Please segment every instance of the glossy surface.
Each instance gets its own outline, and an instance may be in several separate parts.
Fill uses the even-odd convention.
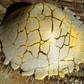
[[[62,77],[64,77],[66,73],[71,72],[72,72],[74,68],[78,70],[79,70],[78,64],[79,65],[84,59],[84,27],[81,21],[77,20],[79,19],[79,17],[75,17],[73,16],[75,13],[71,11],[66,8],[63,10],[60,9],[53,5],[45,3],[38,3],[33,5],[25,7],[13,13],[7,18],[4,24],[0,28],[0,38],[2,42],[3,49],[2,50],[4,53],[6,58],[4,62],[7,66],[11,60],[11,67],[14,69],[18,69],[20,66],[23,71],[22,74],[24,76],[29,76],[33,74],[35,74],[35,79],[41,80],[42,79],[46,76],[49,75],[49,76],[54,75],[59,75]],[[21,10],[21,12],[17,18],[13,18],[16,17],[18,11],[19,11]],[[10,22],[9,20],[10,18]]]

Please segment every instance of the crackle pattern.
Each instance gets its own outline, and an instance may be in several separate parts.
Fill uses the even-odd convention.
[[[79,70],[79,64],[84,61],[84,26],[82,21],[79,21],[80,17],[76,16],[75,18],[75,13],[66,8],[63,10],[53,5],[46,3],[38,3],[33,5],[25,7],[14,12],[4,21],[4,26],[3,24],[0,28],[0,38],[2,42],[3,49],[2,50],[4,53],[6,58],[4,62],[4,64],[9,64],[10,60],[11,62],[11,67],[14,69],[18,69],[19,67],[25,72],[22,72],[22,75],[25,76],[29,76],[33,74],[35,74],[35,79],[43,79],[45,76],[50,75],[48,76],[55,75],[60,75],[60,77],[64,77],[66,73],[71,72],[72,72],[74,68],[78,70]]]

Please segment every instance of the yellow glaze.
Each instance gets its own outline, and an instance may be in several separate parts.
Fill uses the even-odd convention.
[[[6,58],[4,62],[4,64],[8,65],[11,60],[11,66],[13,69],[17,69],[20,67],[24,72],[21,74],[24,76],[29,76],[33,74],[35,74],[35,79],[41,80],[46,76],[59,75],[60,77],[64,77],[66,73],[71,72],[72,72],[74,68],[78,70],[80,70],[79,69],[78,65],[82,62],[84,61],[84,26],[81,21],[77,20],[79,19],[78,15],[77,17],[73,17],[75,13],[66,8],[63,10],[59,8],[54,5],[46,3],[38,3],[25,7],[13,12],[4,22],[4,26],[3,24],[0,28],[0,38],[2,42],[3,49],[2,50],[4,53]]]

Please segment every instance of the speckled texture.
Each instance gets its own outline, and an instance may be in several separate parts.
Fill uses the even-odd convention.
[[[8,66],[3,66],[2,60],[4,56],[1,55],[3,55],[4,54],[0,54],[1,57],[2,56],[2,57],[0,59],[1,60],[0,63],[1,61],[0,66],[0,70],[1,68],[0,72],[1,76],[0,74],[0,83],[3,84],[78,84],[76,83],[80,84],[84,84],[84,63],[80,64],[80,70],[77,72],[75,69],[71,74],[67,74],[64,79],[62,79],[58,76],[50,77],[51,78],[46,77],[43,81],[38,81],[34,79],[34,75],[30,77],[23,77],[19,74],[19,70],[15,71],[11,69],[10,65]],[[11,3],[12,0],[11,1],[9,0],[10,5]],[[4,1],[6,0],[2,0]]]

